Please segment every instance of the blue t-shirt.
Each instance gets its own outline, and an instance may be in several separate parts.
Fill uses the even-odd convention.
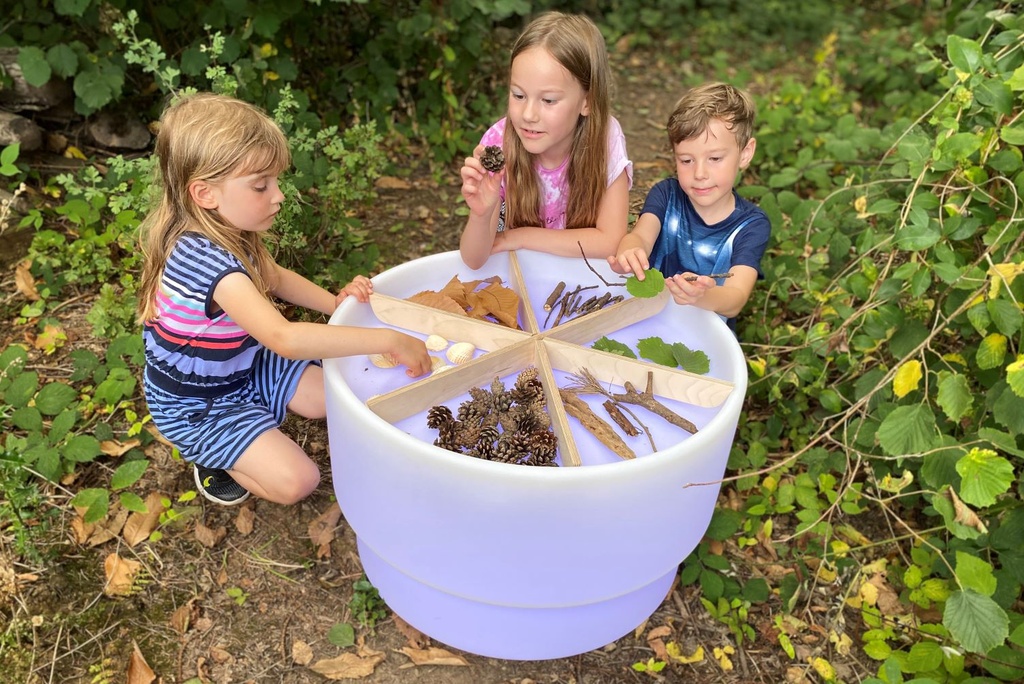
[[[659,181],[649,192],[641,213],[651,213],[660,219],[661,228],[649,258],[649,265],[668,277],[687,271],[702,275],[728,272],[733,265],[744,265],[756,269],[759,279],[763,278],[760,263],[770,237],[770,222],[764,211],[734,192],[735,209],[726,219],[710,226],[705,223],[679,185],[675,177]]]

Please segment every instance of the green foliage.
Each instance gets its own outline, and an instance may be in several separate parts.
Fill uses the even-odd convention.
[[[376,588],[365,577],[353,583],[353,596],[348,605],[353,619],[356,623],[372,631],[378,622],[387,616],[387,607]]]
[[[631,275],[625,279],[625,285],[628,292],[634,297],[649,298],[656,296],[662,292],[665,288],[665,279],[663,274],[658,269],[650,268],[643,272],[645,276],[643,280],[638,279],[635,275]]]

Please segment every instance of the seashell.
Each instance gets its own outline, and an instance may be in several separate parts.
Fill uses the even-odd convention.
[[[439,368],[447,365],[444,359],[440,357],[436,356],[431,356],[431,367],[433,371]]]
[[[373,365],[379,368],[393,368],[399,365],[393,355],[389,354],[372,354],[367,356]]]
[[[458,365],[466,363],[473,359],[474,353],[476,349],[472,343],[464,342],[459,342],[452,345],[446,353],[447,359],[453,364]]]
[[[441,336],[432,334],[426,338],[425,343],[426,348],[430,351],[441,351],[447,348],[449,344],[448,340]]]
[[[442,362],[442,363],[434,367],[430,375],[433,376],[448,370],[455,367]]]

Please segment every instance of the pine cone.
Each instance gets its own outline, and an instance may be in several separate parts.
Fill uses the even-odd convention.
[[[439,405],[429,409],[427,415],[427,427],[434,429],[441,429],[443,425],[453,422],[453,416],[449,407],[445,405]]]

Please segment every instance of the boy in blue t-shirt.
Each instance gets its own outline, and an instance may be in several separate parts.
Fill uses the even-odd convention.
[[[759,265],[770,235],[770,223],[764,211],[737,195],[733,188],[739,173],[749,165],[757,145],[752,136],[755,108],[748,94],[725,83],[711,83],[689,90],[678,102],[666,126],[676,165],[676,177],[660,181],[649,191],[640,216],[631,231],[620,241],[615,256],[607,259],[615,273],[634,274],[643,281],[646,268],[656,268],[665,276],[668,289],[678,304],[691,304],[717,313],[732,324],[748,300],[756,281],[763,276]],[[728,278],[713,279],[707,275],[730,273]]]

